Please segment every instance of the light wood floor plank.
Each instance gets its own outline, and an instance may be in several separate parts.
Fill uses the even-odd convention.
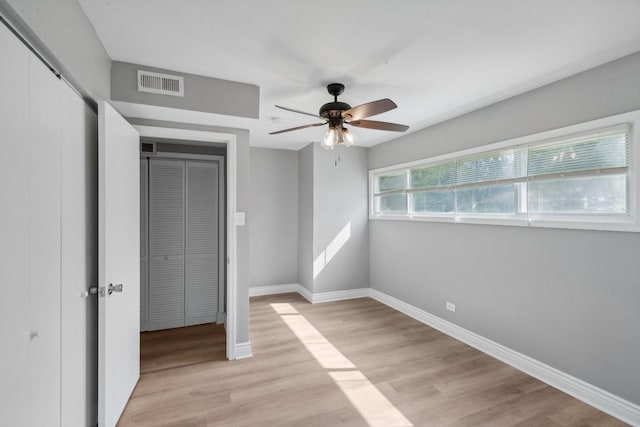
[[[371,299],[360,299],[312,305],[296,293],[251,298],[251,340],[254,358],[230,362],[225,360],[224,328],[219,325],[207,325],[141,334],[141,379],[118,425],[123,426],[175,426],[186,427],[231,426],[366,426],[376,422],[359,412],[340,386],[332,378],[364,377],[350,389],[372,392],[388,402],[391,409],[415,426],[605,426],[620,426],[625,424],[501,362]],[[315,332],[299,333],[304,337],[323,337],[338,352],[355,367],[347,369],[324,369],[308,348],[300,340],[285,320],[270,304],[291,304],[304,321],[290,324],[310,324]]]

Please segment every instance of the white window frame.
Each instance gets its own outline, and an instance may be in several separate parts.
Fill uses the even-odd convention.
[[[369,175],[369,220],[380,220],[421,221],[535,227],[635,232],[640,232],[640,218],[638,218],[638,200],[640,200],[640,187],[637,169],[640,164],[640,110],[630,112],[543,132],[432,157],[370,170]],[[481,214],[465,215],[457,213],[447,214],[411,214],[409,196],[407,202],[408,210],[407,214],[375,213],[376,176],[383,174],[401,173],[415,167],[424,167],[439,163],[492,151],[528,145],[541,146],[579,135],[591,133],[605,128],[623,125],[629,126],[628,189],[627,196],[628,214],[612,215],[582,214],[571,215],[553,214],[517,214],[513,215],[497,214]]]

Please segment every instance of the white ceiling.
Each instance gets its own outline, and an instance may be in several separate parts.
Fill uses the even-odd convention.
[[[204,0],[79,0],[112,59],[190,73],[260,85],[260,120],[255,120],[119,103],[115,106],[125,115],[249,128],[252,146],[298,149],[312,141],[319,141],[325,129],[315,128],[273,136],[268,132],[315,122],[313,118],[277,109],[274,104],[315,113],[322,104],[331,100],[325,85],[335,81],[345,83],[346,89],[340,100],[354,105],[389,97],[400,107],[371,119],[409,124],[411,132],[557,80],[640,50],[640,0],[415,0],[393,1],[353,0],[349,1],[257,0],[220,1]],[[398,137],[399,133],[356,129],[357,145],[370,146]]]

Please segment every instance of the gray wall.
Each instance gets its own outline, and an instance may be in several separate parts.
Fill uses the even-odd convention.
[[[322,149],[319,143],[314,143],[313,171],[313,260],[320,258],[320,265],[325,264],[314,280],[313,292],[318,293],[369,287],[367,193],[367,167],[368,149],[359,147],[337,147],[340,163],[335,164],[335,152]],[[345,241],[342,245],[336,243]]]
[[[251,155],[251,171],[250,200],[251,222],[250,244],[251,250],[250,260],[249,287],[298,283],[298,151],[261,148],[252,147],[250,151]]]
[[[110,78],[111,60],[77,0],[0,0],[0,11],[20,29],[41,52],[45,53],[51,61],[67,80],[71,81],[85,98],[93,98],[110,99]]]
[[[313,292],[313,209],[314,182],[313,179],[314,144],[312,143],[298,151],[299,189],[298,204],[298,280],[301,285],[311,292]]]
[[[170,122],[154,120],[129,118],[129,122],[135,125],[140,125],[225,133],[236,135],[236,156],[237,166],[236,173],[237,177],[236,186],[236,211],[246,213],[246,225],[237,227],[237,299],[236,303],[237,329],[237,342],[241,343],[249,341],[248,324],[249,320],[248,289],[250,259],[249,242],[250,228],[252,219],[250,209],[250,159],[249,136],[249,130],[222,127]]]
[[[259,118],[259,87],[254,85],[184,73],[134,64],[113,61],[111,79],[111,100],[181,109],[252,118]],[[137,91],[137,69],[155,72],[184,76],[184,97],[170,96]]]
[[[370,225],[370,287],[393,296],[640,405],[640,311],[637,307],[640,296],[638,255],[640,251],[640,233],[631,233],[457,224],[371,220]],[[373,148],[369,152],[369,167],[374,168],[427,157],[569,125],[640,108],[640,52],[616,61]],[[456,314],[445,310],[445,301],[456,303]]]

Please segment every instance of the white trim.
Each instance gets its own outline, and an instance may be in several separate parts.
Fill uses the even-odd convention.
[[[141,137],[164,138],[195,141],[225,143],[227,148],[227,167],[226,192],[227,196],[226,215],[227,239],[227,305],[225,326],[226,332],[226,355],[229,360],[235,360],[240,343],[236,343],[237,337],[237,314],[236,310],[237,288],[237,231],[234,223],[236,207],[237,155],[237,146],[236,135],[223,133],[156,126],[132,125],[139,132]]]
[[[313,303],[313,293],[300,284],[298,287],[298,293],[305,298],[308,302]]]
[[[141,125],[134,124],[133,127],[139,132],[141,137],[145,137],[160,138],[182,140],[209,142],[215,142],[228,144],[231,136],[235,139],[235,135],[231,134],[208,131],[203,131],[187,129]]]
[[[280,285],[249,287],[249,297],[268,295],[273,295],[278,294],[299,292],[298,291],[299,284],[284,284]]]
[[[360,298],[369,297],[370,288],[361,288],[357,289],[327,292],[321,293],[313,293],[311,301],[313,304],[337,301]]]
[[[249,358],[253,357],[252,352],[252,350],[250,342],[244,342],[240,343],[236,343],[235,348],[235,360],[237,360]]]
[[[640,174],[638,170],[640,166],[640,110],[629,112],[521,137],[480,146],[436,156],[369,170],[368,174],[369,182],[369,220],[394,220],[440,222],[447,222],[440,216],[397,214],[376,214],[374,197],[375,191],[375,176],[384,173],[392,174],[402,172],[416,166],[426,166],[483,153],[529,145],[544,146],[566,137],[585,134],[619,125],[627,125],[631,132],[628,167],[628,204],[628,215],[621,216],[575,215],[531,215],[525,220],[505,218],[458,214],[446,215],[457,223],[523,226],[549,228],[559,228],[593,230],[633,232],[640,232],[640,216],[638,210],[640,199]]]
[[[281,285],[263,286],[249,288],[249,297],[289,293],[296,292],[312,304],[345,300],[359,298],[369,297],[370,288],[364,288],[336,291],[321,293],[313,293],[300,284],[285,284]]]
[[[227,211],[226,215],[227,231],[227,302],[226,319],[225,323],[227,335],[226,344],[226,355],[229,360],[235,360],[238,356],[237,352],[240,345],[237,341],[237,314],[236,310],[237,284],[237,231],[234,223],[236,208],[236,174],[237,172],[236,135],[229,135],[229,140],[227,143],[227,190],[226,194],[227,198]],[[249,345],[249,358],[251,353]]]
[[[370,297],[415,319],[475,348],[535,378],[619,419],[632,425],[640,426],[640,406],[534,359],[513,350],[450,322],[386,294],[374,289],[369,289]]]

